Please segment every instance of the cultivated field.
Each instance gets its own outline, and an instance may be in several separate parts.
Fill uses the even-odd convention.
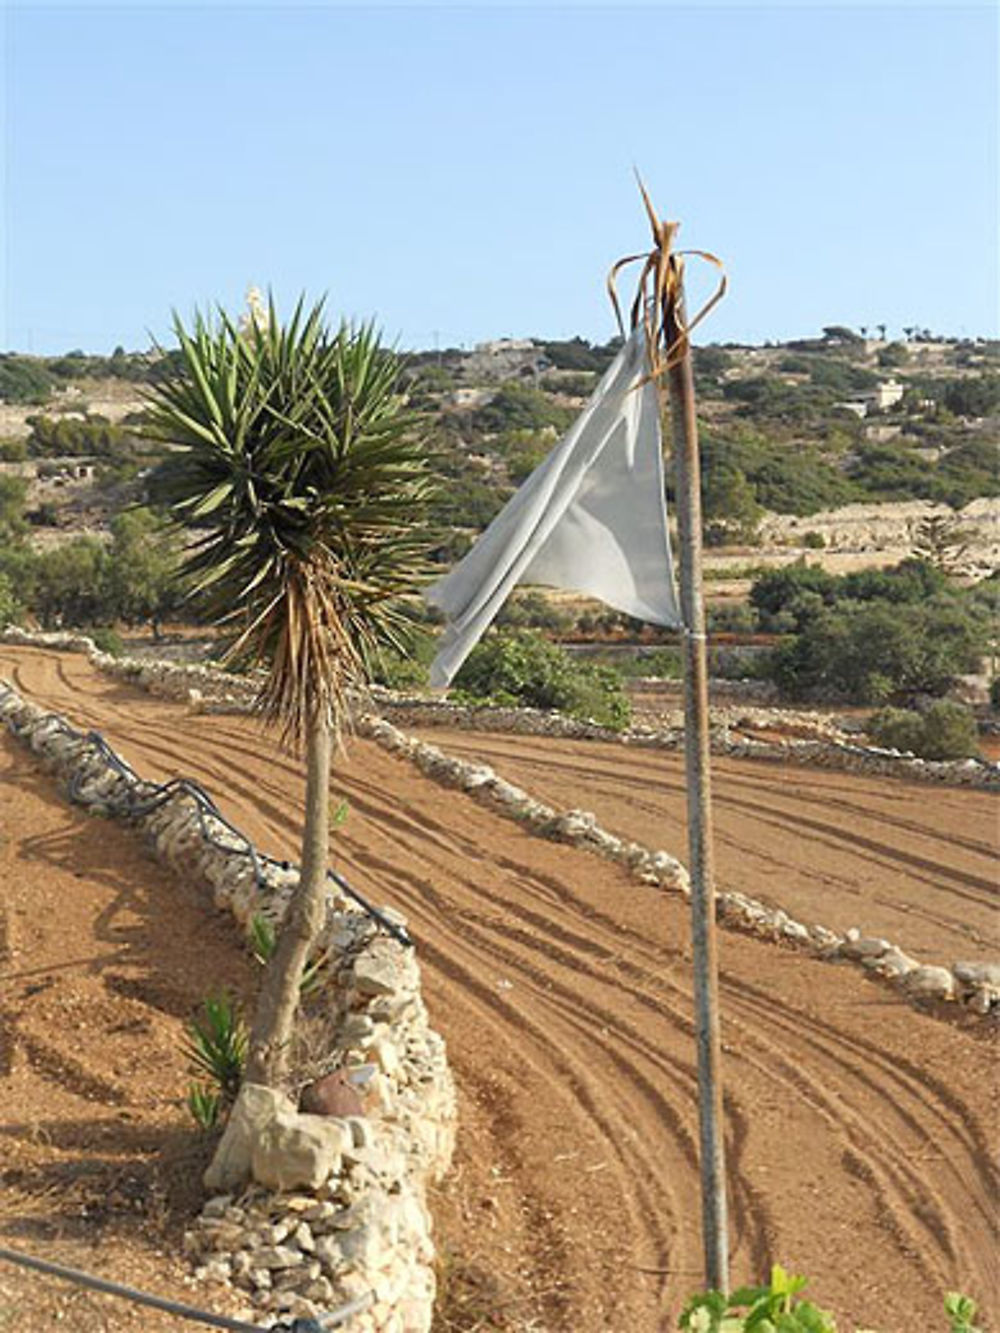
[[[405,911],[418,944],[431,1016],[446,1038],[463,1099],[457,1172],[438,1197],[439,1242],[453,1257],[444,1276],[456,1290],[492,1275],[503,1328],[572,1333],[647,1333],[670,1327],[700,1268],[689,929],[682,901],[637,883],[597,857],[535,838],[368,743],[355,741],[333,780],[352,810],[337,838],[338,864],[362,892]],[[939,1328],[941,1293],[960,1286],[981,1301],[987,1326],[997,1317],[995,1060],[985,1028],[918,1012],[853,969],[821,963],[756,940],[723,932],[721,953],[727,1128],[736,1280],[762,1275],[772,1257],[814,1275],[813,1298],[835,1309],[842,1324],[902,1333]],[[798,918],[883,932],[927,961],[996,955],[989,861],[995,803],[988,795],[731,761],[716,771],[720,877],[726,884],[781,902]],[[102,733],[144,775],[197,777],[263,850],[295,857],[303,772],[246,718],[197,716],[97,675],[82,656],[0,647],[0,672],[28,696]],[[605,825],[683,854],[680,766],[675,757],[599,745],[435,732],[432,740],[459,753],[480,755],[540,798],[595,810]],[[77,1077],[109,1077],[104,1023],[67,1010],[61,1042],[72,1032]],[[57,1141],[82,1154],[99,1115],[73,1088],[53,1100]],[[96,922],[104,931],[125,908],[145,918],[162,911],[159,896],[185,892],[151,869],[145,898],[119,897]],[[80,937],[78,969],[111,996],[113,968]],[[128,1115],[144,1125],[146,1087],[126,1073]],[[115,867],[83,865],[77,892],[91,894]],[[218,925],[205,932],[205,970],[218,966]],[[152,993],[130,997],[156,1015],[164,1000]],[[72,855],[72,838],[53,833],[64,864]],[[6,830],[29,847],[31,830]],[[89,929],[67,913],[66,931]],[[30,967],[29,936],[18,966]],[[50,931],[64,925],[56,903]]]

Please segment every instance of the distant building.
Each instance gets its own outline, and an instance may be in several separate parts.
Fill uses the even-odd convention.
[[[893,406],[901,400],[904,394],[904,386],[894,379],[880,382],[871,393],[874,404],[880,411]]]
[[[534,341],[530,339],[519,339],[505,338],[476,344],[475,349],[477,353],[489,355],[499,355],[512,352],[532,352],[536,350]]]
[[[853,413],[861,419],[865,418],[871,410],[883,411],[900,402],[905,392],[905,386],[893,379],[881,381],[872,389],[859,392],[851,399],[836,403],[835,406]]]

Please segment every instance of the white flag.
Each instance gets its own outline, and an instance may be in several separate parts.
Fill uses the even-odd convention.
[[[517,584],[539,584],[587,593],[627,614],[658,625],[680,625],[666,520],[658,397],[653,383],[641,383],[648,372],[643,332],[640,327],[632,333],[572,428],[524,483],[451,573],[427,589],[426,598],[444,611],[448,619],[430,675],[431,686],[447,686]]]

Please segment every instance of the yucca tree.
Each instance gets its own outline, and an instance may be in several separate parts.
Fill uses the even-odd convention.
[[[222,312],[213,320],[197,314],[190,331],[175,317],[182,369],[150,391],[148,431],[173,448],[156,481],[156,497],[192,535],[184,570],[202,604],[236,631],[229,657],[265,668],[267,674],[257,702],[265,720],[279,729],[283,743],[305,751],[307,772],[300,880],[263,986],[249,1041],[247,1081],[277,1086],[287,1074],[288,1047],[302,973],[323,918],[329,833],[330,761],[348,723],[349,694],[366,683],[373,657],[383,643],[396,643],[405,621],[399,598],[414,589],[428,541],[421,517],[429,488],[424,450],[398,389],[399,360],[382,346],[372,325],[326,327],[321,301],[307,312],[301,302],[283,326],[273,305],[239,324]]]

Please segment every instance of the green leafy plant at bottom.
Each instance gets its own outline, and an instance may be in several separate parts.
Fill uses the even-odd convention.
[[[199,1127],[207,1131],[214,1129],[218,1125],[222,1111],[222,1099],[217,1091],[203,1084],[190,1083],[186,1099],[188,1108]]]
[[[832,1317],[808,1301],[799,1301],[798,1294],[807,1284],[808,1279],[790,1274],[779,1263],[772,1266],[770,1283],[766,1286],[748,1286],[740,1288],[727,1296],[715,1290],[693,1296],[681,1316],[679,1327],[692,1333],[837,1333]]]
[[[242,1081],[246,1060],[248,1036],[244,1021],[233,998],[226,994],[208,998],[203,1002],[201,1015],[188,1024],[182,1049],[195,1075],[209,1079],[208,1083],[192,1083],[188,1088],[187,1104],[198,1124],[203,1128],[212,1128],[236,1098]]]
[[[957,1292],[949,1292],[945,1300],[945,1311],[951,1321],[950,1328],[950,1333],[981,1333],[981,1330],[972,1323],[977,1311],[976,1303],[966,1296]]]
[[[745,1286],[728,1295],[715,1291],[700,1293],[690,1299],[680,1318],[679,1327],[689,1333],[837,1333],[834,1317],[807,1300],[800,1300],[798,1294],[807,1284],[808,1279],[788,1273],[780,1264],[772,1266],[770,1282],[765,1286]],[[975,1302],[960,1293],[952,1292],[945,1297],[944,1308],[950,1323],[950,1333],[983,1333],[972,1322],[977,1308]],[[858,1333],[874,1333],[874,1330],[858,1330]]]

